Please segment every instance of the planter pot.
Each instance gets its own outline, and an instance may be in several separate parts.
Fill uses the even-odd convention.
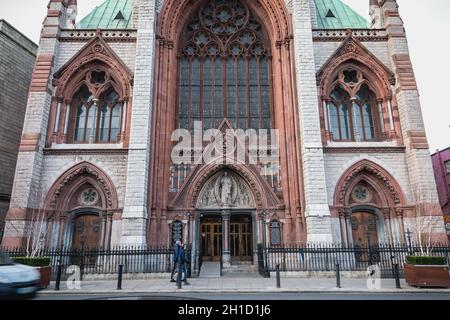
[[[446,288],[450,287],[450,279],[448,266],[419,265],[405,264],[404,268],[405,274],[405,279],[408,284],[412,286],[421,287],[439,287]]]
[[[36,268],[40,274],[40,278],[39,287],[40,289],[44,289],[48,287],[50,283],[51,277],[52,267],[50,266],[46,267],[36,267]]]

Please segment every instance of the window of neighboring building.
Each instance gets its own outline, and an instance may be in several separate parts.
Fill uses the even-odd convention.
[[[179,60],[179,113],[178,122],[180,128],[192,130],[194,125],[194,121],[203,121],[204,129],[217,128],[225,117],[236,127],[234,128],[249,129],[271,128],[271,82],[270,57],[266,38],[263,32],[261,24],[254,18],[247,7],[238,1],[230,0],[222,1],[211,1],[200,8],[198,13],[188,25],[185,33]]]
[[[351,69],[340,72],[333,90],[328,98],[329,125],[333,140],[338,141],[374,141],[380,136],[380,128],[378,108],[376,97],[369,87],[367,81],[361,72]]]
[[[449,172],[450,174],[450,160],[445,162],[448,174]]]

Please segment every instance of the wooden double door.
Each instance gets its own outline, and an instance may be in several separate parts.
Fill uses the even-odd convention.
[[[230,225],[230,251],[232,260],[239,261],[252,261],[252,229],[251,218],[242,217],[240,218],[232,219]]]
[[[98,247],[99,243],[101,228],[101,220],[99,216],[94,214],[85,214],[76,216],[74,222],[74,226],[72,246],[73,249],[93,249]]]
[[[232,261],[251,261],[253,248],[252,218],[245,216],[232,216],[230,220],[229,232],[228,236],[229,242],[229,249]],[[224,248],[224,241],[225,237],[223,233],[223,225],[221,217],[217,218],[206,218],[201,223],[201,243],[202,257],[203,261],[219,261]]]
[[[378,244],[377,220],[375,214],[367,212],[354,212],[351,218],[353,241],[355,245],[367,245],[369,244],[373,246]]]
[[[222,223],[220,218],[214,219],[209,218],[204,220],[201,225],[201,241],[202,257],[203,261],[220,261],[220,257],[222,253],[223,240],[222,233]]]
[[[377,248],[379,244],[379,241],[377,229],[377,220],[376,215],[368,212],[354,212],[352,215],[351,220],[353,240],[356,252],[356,258],[357,262],[368,263],[375,263],[380,260],[380,256]]]

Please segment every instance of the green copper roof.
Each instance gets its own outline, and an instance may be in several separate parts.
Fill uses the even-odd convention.
[[[131,27],[131,18],[133,6],[133,0],[106,0],[78,23],[77,27],[81,29],[126,29]],[[362,17],[351,8],[340,0],[315,0],[317,11],[317,24],[319,29],[364,29],[369,28],[369,24],[367,20]],[[119,10],[125,19],[114,19],[118,16]]]
[[[77,28],[82,29],[126,29],[130,28],[131,24],[131,20],[133,4],[133,0],[107,0],[94,9],[90,14],[85,17],[77,24]],[[120,16],[119,12],[121,12],[124,19],[116,19],[116,17]]]
[[[317,17],[317,23],[319,29],[365,29],[369,28],[369,24],[367,20],[357,13],[350,7],[344,3],[340,0],[315,0],[316,5]],[[332,14],[329,14],[330,10]],[[327,17],[328,14],[331,17]]]

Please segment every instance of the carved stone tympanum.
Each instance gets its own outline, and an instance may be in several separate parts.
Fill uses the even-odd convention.
[[[234,173],[230,171],[221,171],[213,176],[205,185],[201,191],[199,198],[198,196],[197,208],[228,208],[232,207],[237,208],[251,208],[255,207],[254,201],[250,190],[244,180]]]

